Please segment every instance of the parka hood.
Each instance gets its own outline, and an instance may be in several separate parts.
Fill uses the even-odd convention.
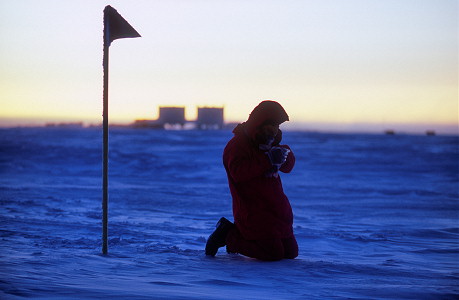
[[[252,110],[247,121],[243,123],[238,125],[233,131],[233,133],[238,134],[244,131],[251,139],[255,139],[259,129],[262,125],[268,123],[281,124],[284,122],[289,120],[289,117],[282,106],[278,102],[270,100],[264,100]]]

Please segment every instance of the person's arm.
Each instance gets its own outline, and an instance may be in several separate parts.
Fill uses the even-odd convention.
[[[258,153],[251,153],[242,149],[231,148],[233,149],[225,152],[225,159],[228,171],[232,179],[236,182],[242,182],[247,181],[260,176],[264,176],[265,172],[272,167],[268,157],[260,152],[261,155],[255,155]]]
[[[283,163],[279,170],[282,172],[287,173],[291,172],[295,164],[295,157],[293,152],[288,145],[280,145],[280,147],[285,148],[290,150],[290,151],[284,164]]]

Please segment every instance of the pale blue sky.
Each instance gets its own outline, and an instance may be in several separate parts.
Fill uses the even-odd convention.
[[[158,105],[186,106],[188,118],[194,119],[197,105],[224,106],[227,121],[243,121],[254,106],[263,99],[274,99],[282,103],[291,117],[292,123],[307,122],[313,127],[353,128],[362,124],[376,130],[398,126],[418,129],[457,130],[458,120],[458,2],[451,0],[331,0],[319,1],[243,0],[221,1],[199,0],[129,1],[52,1],[0,0],[0,116],[2,124],[35,120],[100,122],[102,107],[102,11],[106,4],[112,5],[141,34],[143,38],[115,40],[110,48],[110,122],[127,122],[140,118],[156,118]]]

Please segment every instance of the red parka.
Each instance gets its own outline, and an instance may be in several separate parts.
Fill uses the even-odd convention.
[[[261,125],[267,121],[273,121],[279,124],[289,119],[281,105],[273,101],[264,101],[252,111],[247,122],[240,124],[233,130],[234,136],[228,143],[224,150],[223,157],[223,163],[226,170],[233,201],[233,213],[235,224],[244,238],[248,240],[287,238],[293,237],[293,214],[288,198],[284,193],[280,176],[275,177],[265,175],[273,167],[265,150],[260,150],[256,136]],[[280,171],[286,173],[291,171],[295,163],[294,152],[290,152],[285,163],[281,166]],[[273,145],[291,149],[286,145],[279,145],[283,133],[279,130]]]

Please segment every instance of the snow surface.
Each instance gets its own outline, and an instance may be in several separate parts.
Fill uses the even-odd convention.
[[[110,130],[109,201],[109,256],[101,255],[101,217],[102,133],[99,129],[15,128],[0,130],[0,299],[342,299],[453,299],[459,297],[459,140],[458,136],[363,135],[284,132],[284,142],[291,146],[297,158],[297,163],[292,173],[280,175],[296,216],[294,226],[300,249],[298,259],[273,262],[262,262],[220,250],[215,259],[204,256],[205,241],[222,215],[232,220],[231,199],[221,158],[223,148],[232,135],[230,131],[163,131],[116,129]]]

